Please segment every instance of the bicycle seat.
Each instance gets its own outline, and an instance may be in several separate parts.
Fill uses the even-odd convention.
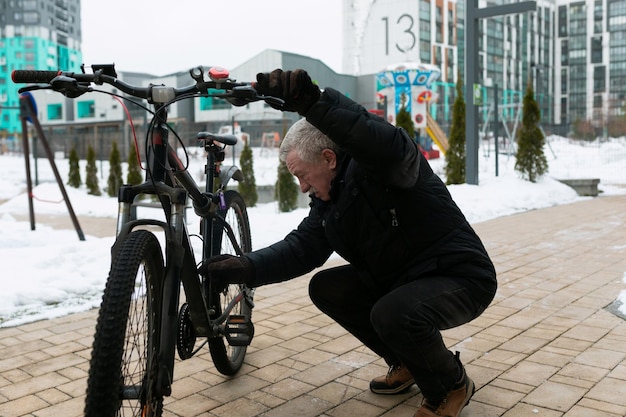
[[[196,135],[199,140],[210,141],[215,141],[227,145],[235,145],[238,140],[236,136],[231,134],[216,134],[208,132],[200,132]]]

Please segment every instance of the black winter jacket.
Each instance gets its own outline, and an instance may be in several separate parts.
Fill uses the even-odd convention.
[[[445,185],[433,171],[413,140],[402,130],[391,125],[335,90],[328,87],[307,114],[307,120],[340,146],[344,153],[339,161],[338,173],[331,186],[331,201],[325,202],[312,196],[309,214],[298,227],[279,242],[246,255],[255,266],[256,276],[253,286],[283,281],[302,275],[323,264],[334,250],[359,271],[364,284],[384,292],[405,282],[427,274],[437,273],[459,275],[482,282],[479,286],[487,285],[486,297],[490,299],[495,282],[495,272],[485,248],[451,197]]]

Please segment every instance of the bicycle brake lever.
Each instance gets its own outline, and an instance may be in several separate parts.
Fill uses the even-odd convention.
[[[87,92],[91,91],[90,83],[81,83],[73,78],[64,75],[60,75],[50,80],[50,88],[61,93],[69,98],[75,98]]]
[[[270,96],[259,96],[260,99],[266,102],[266,103],[274,108],[281,109],[283,108],[285,101],[285,100],[276,97]]]
[[[53,88],[49,85],[31,85],[23,87],[22,87],[18,89],[18,93],[20,94],[25,92],[37,90],[51,89]]]

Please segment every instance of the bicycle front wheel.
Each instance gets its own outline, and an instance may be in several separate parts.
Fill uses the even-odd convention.
[[[160,244],[153,233],[143,230],[129,233],[112,263],[98,318],[89,370],[85,408],[85,417],[142,416],[158,417],[162,415],[163,397],[154,386],[156,377],[160,310],[159,289],[164,273],[164,263]]]
[[[252,250],[250,226],[246,208],[244,201],[240,194],[233,190],[227,190],[224,194],[226,208],[219,213],[233,229],[236,241],[244,254]],[[241,368],[248,346],[230,346],[224,337],[208,339],[211,356],[217,370],[224,375],[233,375]],[[219,316],[226,307],[243,289],[243,285],[229,285],[222,293],[215,292],[211,294],[211,301],[215,310],[215,317]],[[219,253],[237,255],[235,246],[223,229],[216,237],[219,241]],[[252,307],[244,296],[238,303],[231,313],[250,317]]]

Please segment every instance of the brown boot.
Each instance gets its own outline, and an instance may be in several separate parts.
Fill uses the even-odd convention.
[[[460,380],[446,396],[441,400],[437,402],[432,402],[425,398],[424,399],[421,406],[413,417],[458,417],[463,409],[469,402],[475,391],[475,387],[474,383],[467,375],[463,368],[463,374]]]
[[[415,382],[411,374],[402,364],[398,365],[394,365],[390,366],[388,373],[385,375],[377,377],[370,381],[370,390],[375,393],[380,394],[390,395],[402,393],[411,387]]]

